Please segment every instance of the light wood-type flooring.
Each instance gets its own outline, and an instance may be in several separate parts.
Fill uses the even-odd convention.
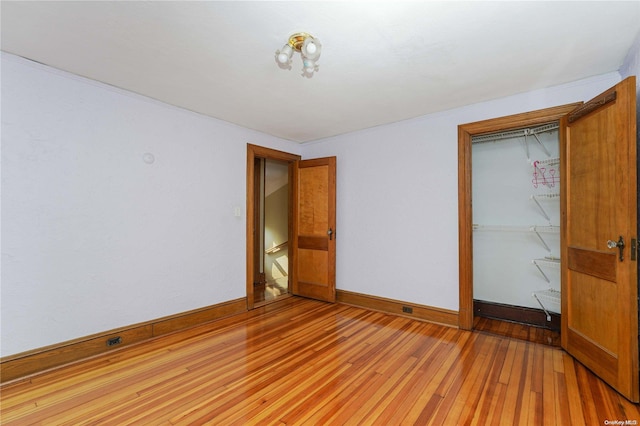
[[[474,319],[474,331],[486,332],[503,336],[557,347],[561,347],[560,335],[559,331],[555,331],[547,329],[514,322],[497,320],[475,316]]]
[[[490,425],[601,425],[616,421],[640,422],[640,408],[622,397],[559,348],[484,332],[470,332],[339,304],[330,304],[292,297],[255,310],[114,352],[2,386],[1,425],[57,424],[80,425],[188,425],[209,424],[232,425],[341,425],[345,424],[380,425],[458,425],[467,424]]]

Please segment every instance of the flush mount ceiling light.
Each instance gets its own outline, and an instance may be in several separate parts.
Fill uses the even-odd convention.
[[[300,32],[292,35],[289,39],[287,44],[285,44],[281,50],[277,50],[275,55],[278,65],[284,69],[291,69],[292,57],[294,51],[301,53],[303,63],[302,76],[311,77],[315,71],[318,71],[318,66],[316,62],[320,56],[321,50],[321,45],[318,39],[304,32]]]

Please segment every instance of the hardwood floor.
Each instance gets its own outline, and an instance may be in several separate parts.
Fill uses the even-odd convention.
[[[560,332],[539,327],[535,327],[513,322],[498,320],[476,316],[474,316],[474,331],[480,332],[484,332],[536,343],[557,347],[561,347]]]
[[[339,304],[330,304],[291,297],[252,311],[121,350],[5,385],[1,389],[2,425],[53,424],[234,425],[275,424],[279,425],[376,424],[387,425],[528,424],[601,425],[608,421],[640,421],[640,407],[627,401],[559,348],[481,332],[470,332]]]
[[[266,302],[270,302],[276,299],[290,296],[287,289],[280,286],[273,284],[259,283],[254,285],[254,306],[258,306]]]

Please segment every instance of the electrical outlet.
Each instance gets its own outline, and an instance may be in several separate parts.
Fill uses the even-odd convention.
[[[404,306],[402,308],[402,312],[405,313],[412,314],[413,312],[413,311],[412,307]]]
[[[106,341],[107,346],[112,346],[117,345],[122,343],[122,339],[120,336],[116,336],[118,337],[111,338]]]

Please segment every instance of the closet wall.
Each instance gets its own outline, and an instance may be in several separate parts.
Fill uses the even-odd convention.
[[[482,301],[525,307],[544,309],[550,312],[560,313],[560,201],[559,194],[560,188],[559,151],[557,122],[546,125],[489,135],[475,136],[472,140],[472,188],[474,232],[473,237],[474,299]]]

